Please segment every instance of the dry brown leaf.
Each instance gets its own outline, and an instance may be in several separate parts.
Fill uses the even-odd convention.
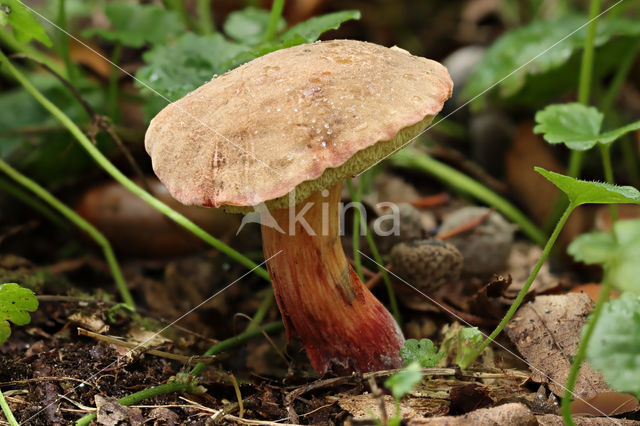
[[[603,412],[606,415],[611,416],[637,410],[640,408],[639,402],[633,395],[616,392],[603,392],[593,397],[585,400],[576,400],[571,403],[571,410],[574,416],[601,416]]]
[[[601,292],[602,288],[602,284],[590,283],[574,286],[569,292],[572,293],[582,293],[586,294],[590,297],[593,302],[596,302]],[[611,290],[609,297],[609,299],[615,298],[619,297],[619,293],[615,290]]]
[[[364,420],[371,419],[372,415],[381,418],[380,407],[380,401],[371,394],[364,394],[360,395],[338,395],[339,398],[338,403],[341,408],[351,414],[354,420]],[[443,399],[432,398],[408,397],[403,399],[400,405],[402,418],[406,420],[418,416],[429,416],[446,414],[449,410],[448,405]],[[383,399],[387,416],[392,417],[395,412],[395,406],[393,398],[386,394]]]
[[[584,417],[574,416],[573,419],[574,423],[578,426],[636,426],[640,425],[640,421],[624,419],[616,419],[604,417]],[[547,415],[537,416],[538,424],[541,426],[565,426],[562,417],[558,415],[548,414]]]
[[[591,298],[584,294],[565,294],[567,295],[539,296],[533,301],[522,306],[506,327],[507,334],[530,365],[532,381],[548,384],[551,391],[558,396],[564,395],[564,389],[572,359],[576,352],[582,328],[592,308]],[[602,375],[587,364],[583,363],[574,391],[575,397],[586,398],[592,397],[601,392],[612,391],[606,384]]]
[[[100,425],[109,426],[115,426],[125,424],[136,426],[144,424],[144,419],[141,413],[140,409],[123,406],[119,404],[116,398],[107,396],[95,395],[95,401],[97,409],[97,416],[96,423]]]
[[[510,425],[513,426],[533,426],[538,424],[535,416],[531,410],[523,404],[517,403],[510,403],[491,408],[479,409],[461,416],[454,417],[452,416],[427,418],[423,417],[410,419],[408,423],[409,426],[427,425],[430,426],[465,426],[469,425],[480,426]]]

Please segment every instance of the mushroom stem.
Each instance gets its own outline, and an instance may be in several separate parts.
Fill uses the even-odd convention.
[[[341,189],[340,182],[328,191],[316,192],[303,202],[294,207],[275,210],[270,212],[282,231],[262,223],[263,248],[265,257],[269,258],[281,250],[267,265],[272,281],[277,302],[280,309],[289,339],[294,335],[300,339],[315,370],[322,375],[329,369],[341,373],[355,371],[365,372],[402,367],[400,351],[404,343],[404,337],[392,316],[364,285],[349,264],[341,245],[339,220]]]

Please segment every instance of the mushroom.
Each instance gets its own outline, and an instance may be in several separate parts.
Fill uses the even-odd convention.
[[[362,283],[349,265],[341,246],[339,221],[342,181],[370,167],[423,131],[451,95],[452,83],[445,68],[436,62],[412,55],[403,50],[352,40],[336,40],[296,46],[267,54],[214,79],[162,110],[152,121],[146,134],[145,143],[156,174],[178,200],[187,204],[224,208],[236,213],[261,212],[263,250],[277,301],[289,338],[296,336],[301,340],[317,373],[358,371],[364,372],[403,366],[399,351],[405,342],[400,329],[390,314]]]

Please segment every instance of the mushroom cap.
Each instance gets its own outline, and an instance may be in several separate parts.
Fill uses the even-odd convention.
[[[295,46],[262,56],[210,81],[162,110],[151,122],[145,137],[145,146],[152,159],[154,171],[176,199],[186,204],[209,206],[239,206],[235,210],[242,212],[263,202],[272,208],[284,207],[290,204],[288,194],[295,189],[295,203],[302,201],[314,192],[330,186],[369,167],[421,132],[441,109],[445,100],[451,96],[453,84],[446,69],[437,62],[412,55],[399,48],[388,48],[370,43],[351,40],[335,40]]]

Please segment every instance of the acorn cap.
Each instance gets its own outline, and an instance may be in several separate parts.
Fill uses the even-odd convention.
[[[181,203],[215,207],[223,205],[240,207],[231,209],[242,213],[264,201],[270,209],[289,205],[287,194],[295,188],[295,203],[302,201],[312,193],[334,185],[345,178],[361,172],[401,146],[426,128],[451,94],[453,85],[446,69],[437,62],[412,55],[401,49],[352,40],[336,40],[296,46],[267,54],[214,79],[163,109],[151,122],[145,137],[146,149],[152,159],[154,172]]]

